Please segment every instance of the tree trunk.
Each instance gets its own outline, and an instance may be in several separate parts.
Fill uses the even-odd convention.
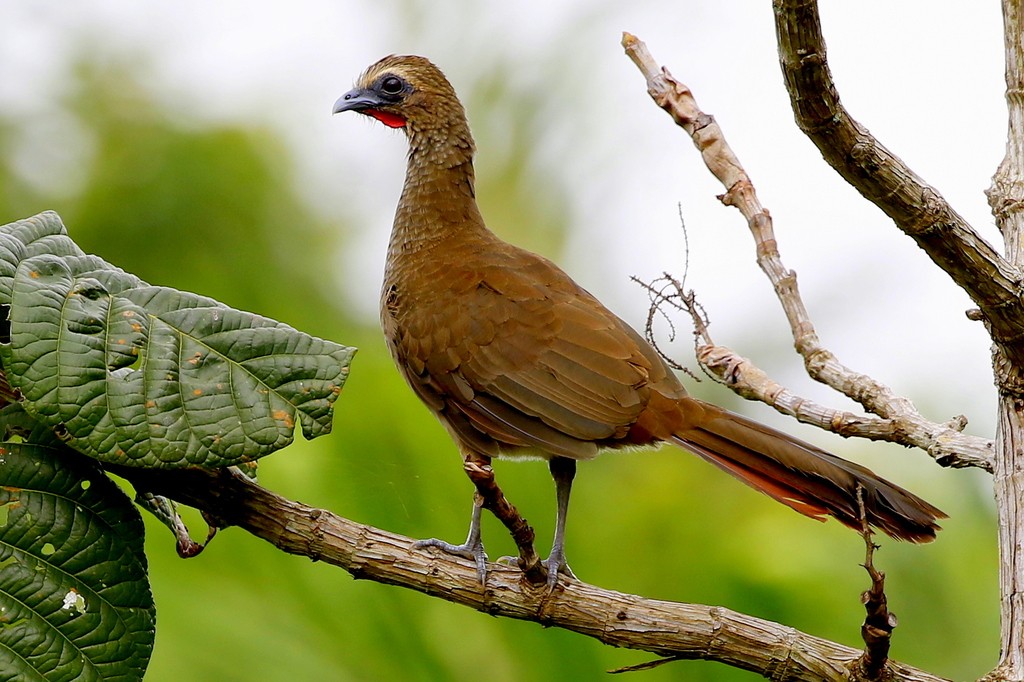
[[[1024,680],[1024,383],[1019,365],[1008,362],[998,346],[994,352],[995,379],[999,390],[999,418],[997,424],[994,470],[994,493],[997,505],[1000,558],[999,574],[1001,601],[1001,651],[999,664],[985,680]],[[1014,266],[1024,266],[1024,130],[1024,17],[1021,10],[1022,0],[1003,0],[1006,95],[1009,118],[1006,153],[993,178],[993,183],[987,194],[997,224],[1004,238],[1006,259]]]

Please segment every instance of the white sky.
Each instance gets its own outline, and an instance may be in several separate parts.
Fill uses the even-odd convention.
[[[691,247],[689,280],[712,317],[715,340],[753,358],[799,391],[820,397],[828,394],[797,379],[801,369],[771,290],[754,264],[750,239],[739,214],[714,200],[720,191],[684,135],[647,98],[641,77],[618,45],[623,29],[645,39],[656,58],[693,89],[704,110],[715,115],[771,212],[786,264],[795,271],[822,338],[850,365],[904,390],[935,420],[966,412],[976,433],[991,434],[994,406],[987,340],[979,324],[966,322],[963,312],[971,304],[914,244],[839,179],[795,128],[778,68],[769,0],[603,3],[574,0],[559,2],[480,3],[452,0],[413,3],[295,0],[287,3],[209,2],[142,3],[126,0],[0,2],[0,111],[35,115],[50,122],[23,142],[24,150],[74,159],[75,149],[45,150],[50,130],[74,123],[53,114],[54,102],[69,80],[68,59],[82,43],[134,54],[151,65],[156,90],[168,108],[193,116],[268,124],[290,140],[301,163],[301,190],[325,216],[355,215],[371,226],[340,259],[338,289],[373,320],[386,238],[404,167],[403,139],[355,117],[330,117],[330,106],[365,66],[388,52],[425,54],[440,65],[460,91],[488,78],[497,63],[509,63],[518,88],[544,93],[546,133],[536,141],[570,193],[574,226],[566,252],[557,257],[567,270],[620,314],[640,325],[647,299],[627,278],[681,271],[683,245],[676,208],[681,203]],[[830,62],[843,100],[853,115],[940,192],[990,241],[997,238],[983,193],[1003,152],[1005,131],[1001,25],[998,2],[966,3],[941,0],[822,2]]]

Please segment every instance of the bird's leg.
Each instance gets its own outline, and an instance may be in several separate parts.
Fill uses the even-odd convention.
[[[481,508],[488,508],[508,529],[519,550],[518,564],[531,582],[544,582],[542,564],[533,546],[534,532],[530,525],[508,501],[496,483],[490,457],[473,453],[464,454],[464,469],[476,488],[472,518],[468,537],[463,545],[455,545],[435,539],[424,540],[415,543],[415,547],[436,547],[447,553],[471,559],[476,563],[478,576],[483,585],[486,578],[486,559],[480,533]]]
[[[470,526],[466,541],[460,545],[455,545],[436,538],[421,540],[414,543],[413,548],[435,547],[446,553],[469,559],[475,563],[479,581],[484,585],[486,578],[486,565],[487,557],[481,539],[480,527],[483,498],[479,493],[474,493],[474,500]]]
[[[552,548],[548,559],[543,563],[547,569],[547,582],[549,589],[553,590],[557,583],[559,573],[575,578],[565,561],[564,546],[564,537],[567,513],[572,484],[576,471],[576,461],[569,458],[556,456],[549,459],[549,468],[556,485],[556,524]]]
[[[482,506],[493,513],[509,531],[519,551],[518,565],[530,582],[540,583],[544,582],[542,565],[533,545],[535,534],[528,522],[506,498],[500,488],[496,483],[489,457],[473,453],[464,458],[464,470],[476,487],[477,493],[483,499]]]

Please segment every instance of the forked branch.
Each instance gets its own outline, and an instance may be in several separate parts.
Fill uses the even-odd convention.
[[[826,60],[826,50],[815,0],[774,0],[778,47],[784,78],[798,126],[818,148],[827,162],[855,189],[886,213],[903,232],[913,239],[976,303],[993,339],[1014,366],[1024,366],[1024,301],[1022,297],[1022,273],[983,239],[939,194],[852,117],[841,103]]]
[[[700,110],[690,89],[657,65],[644,44],[633,35],[624,34],[623,47],[646,78],[649,94],[692,138],[708,168],[727,190],[720,198],[725,204],[736,207],[746,220],[755,241],[758,264],[770,280],[788,320],[795,344],[811,377],[852,398],[881,419],[830,409],[806,409],[808,402],[776,384],[748,361],[724,347],[712,345],[709,335],[698,349],[698,359],[704,368],[727,383],[738,394],[767,403],[779,411],[842,435],[853,435],[894,442],[923,449],[944,466],[992,468],[992,442],[962,433],[966,420],[960,416],[941,424],[924,419],[911,401],[875,379],[847,368],[821,343],[800,294],[795,273],[783,266],[774,235],[772,218],[758,200],[755,188],[713,117]]]

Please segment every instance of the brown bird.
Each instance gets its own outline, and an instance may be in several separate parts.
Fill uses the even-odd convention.
[[[897,539],[923,543],[934,539],[942,511],[863,467],[751,420],[690,396],[652,346],[548,259],[502,241],[486,227],[475,200],[473,159],[475,147],[463,107],[443,73],[425,57],[390,55],[369,67],[351,90],[336,101],[334,112],[357,111],[405,132],[409,146],[406,178],[391,232],[381,300],[381,321],[390,351],[404,378],[456,441],[476,491],[469,537],[461,546],[430,539],[419,543],[473,559],[483,582],[486,558],[480,538],[480,509],[487,506],[508,526],[520,550],[519,565],[536,580],[546,567],[548,586],[556,586],[558,572],[571,576],[564,558],[565,519],[577,460],[589,460],[604,450],[671,442],[701,457],[750,486],[805,515],[822,521],[829,514],[850,528],[861,529],[857,492],[861,490],[868,522]],[[494,457],[547,459],[556,485],[557,513],[553,546],[548,560],[540,563],[533,549],[533,531],[497,487],[490,464]]]

